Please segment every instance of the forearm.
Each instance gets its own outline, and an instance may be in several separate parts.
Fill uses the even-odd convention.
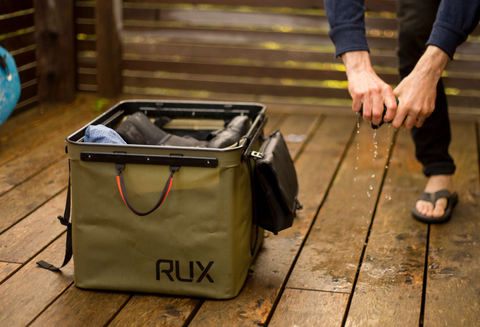
[[[449,60],[448,54],[441,49],[435,46],[430,45],[417,63],[412,73],[427,77],[429,79],[433,82],[435,87],[442,74],[443,71],[446,65]]]
[[[371,65],[369,53],[366,51],[353,51],[351,52],[347,52],[341,55],[343,61],[346,69],[347,76],[350,76],[364,72],[367,70],[370,71],[374,71]]]

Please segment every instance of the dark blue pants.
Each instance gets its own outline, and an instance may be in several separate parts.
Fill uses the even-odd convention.
[[[455,171],[455,167],[453,159],[448,153],[448,149],[451,139],[451,135],[447,101],[442,80],[440,79],[437,88],[437,95],[434,112],[428,117],[421,128],[414,127],[411,132],[415,145],[416,157],[423,165],[423,172],[426,176],[439,175],[452,175]],[[397,16],[399,25],[398,38],[399,47],[398,51],[400,79],[403,79],[411,72],[426,49],[425,44],[429,37],[437,12],[440,0],[397,0],[398,7]]]

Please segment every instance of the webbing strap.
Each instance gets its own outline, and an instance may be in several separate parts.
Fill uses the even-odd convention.
[[[153,208],[145,212],[140,212],[133,208],[128,199],[127,195],[124,181],[122,171],[125,167],[125,163],[117,163],[116,167],[118,175],[117,176],[117,185],[121,196],[124,202],[129,209],[135,214],[139,216],[145,216],[151,213],[161,206],[168,195],[170,191],[173,181],[173,175],[181,168],[178,166],[170,166],[169,171],[170,169],[170,175],[166,182],[162,192],[158,201]]]
[[[65,208],[64,215],[56,217],[60,220],[61,224],[67,227],[66,248],[65,253],[65,257],[63,263],[61,267],[57,267],[42,260],[35,263],[37,263],[41,267],[53,271],[60,271],[60,268],[66,266],[71,259],[73,253],[72,242],[72,225],[70,221],[71,192],[70,169],[70,160],[69,163],[69,173],[68,188]]]

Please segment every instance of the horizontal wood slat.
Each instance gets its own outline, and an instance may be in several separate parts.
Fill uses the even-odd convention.
[[[181,22],[191,24],[216,24],[244,26],[286,26],[296,28],[329,28],[329,24],[325,15],[310,15],[288,14],[273,13],[253,12],[245,12],[221,10],[210,11],[206,10],[187,10],[144,8],[124,8],[123,12],[125,20],[131,20]],[[397,20],[377,17],[366,17],[366,25],[367,29],[397,30]]]
[[[34,13],[24,15],[11,17],[4,19],[0,19],[0,32],[1,34],[5,34],[19,30],[34,26]]]
[[[197,4],[225,5],[234,6],[268,7],[286,7],[298,9],[324,9],[324,0],[263,0],[259,1],[255,0],[229,0],[228,2],[224,0],[189,0],[184,3]],[[365,6],[368,11],[385,11],[396,12],[396,2],[392,0],[365,0]],[[156,3],[159,1],[153,0],[128,0],[123,3]],[[161,3],[170,3],[175,4],[179,2],[176,0],[165,0]]]
[[[299,33],[293,32],[289,33],[285,33],[269,31],[255,31],[231,29],[216,29],[201,27],[192,28],[188,27],[182,28],[170,27],[136,26],[125,23],[124,36],[134,36],[153,37],[174,40],[186,40],[198,42],[221,43],[233,44],[234,43],[252,43],[273,42],[281,44],[303,45],[314,46],[333,46],[332,42],[326,33]],[[395,49],[397,42],[395,38],[385,37],[369,37],[368,41],[371,48],[375,48],[389,50]],[[470,46],[466,51],[474,51]]]
[[[8,14],[33,8],[33,0],[17,0],[13,1],[3,0],[4,1],[0,1],[0,15],[3,15]]]
[[[272,67],[267,67],[256,65],[239,65],[219,64],[182,61],[180,62],[140,59],[136,60],[132,59],[126,59],[123,64],[125,69],[131,70],[148,71],[161,71],[178,73],[201,74],[232,76],[266,77],[282,79],[329,80],[347,81],[345,71],[325,70],[302,68]],[[463,89],[480,89],[480,79],[470,78],[466,78],[444,77],[445,87]],[[389,73],[378,73],[378,76],[388,84],[398,84],[399,78],[397,74]]]
[[[26,33],[22,34],[13,36],[2,40],[0,40],[0,46],[4,47],[7,51],[11,51],[15,50],[35,44],[35,40],[33,31]]]

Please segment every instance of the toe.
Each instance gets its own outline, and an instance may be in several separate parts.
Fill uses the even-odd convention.
[[[438,200],[437,199],[433,212],[433,216],[437,218],[441,217],[444,215],[447,204],[447,200],[446,198],[442,198]]]
[[[422,214],[422,215],[431,216],[433,212],[433,205],[429,202],[421,200],[419,201],[417,201],[416,207],[418,212]]]

